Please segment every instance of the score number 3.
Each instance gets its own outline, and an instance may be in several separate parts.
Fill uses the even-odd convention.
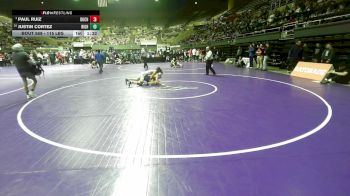
[[[100,21],[100,16],[90,16],[90,23],[99,23]]]

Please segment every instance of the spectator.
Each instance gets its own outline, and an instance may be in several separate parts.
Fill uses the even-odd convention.
[[[244,61],[243,60],[242,56],[239,56],[238,60],[237,61],[236,66],[240,68],[244,68],[246,66]]]
[[[197,57],[195,57],[198,62],[200,58],[200,49],[197,49],[196,51],[196,55],[195,56]]]
[[[322,53],[321,52],[321,47],[320,43],[316,43],[315,49],[312,57],[312,61],[316,63],[319,63],[321,60]]]
[[[5,54],[1,52],[0,53],[0,66],[2,66],[6,65],[5,60]]]
[[[256,54],[257,56],[257,69],[263,69],[263,63],[264,53],[264,49],[262,44],[260,44],[257,48]]]
[[[249,53],[250,64],[249,67],[252,68],[254,67],[254,63],[255,49],[253,44],[250,44],[248,51]]]
[[[196,53],[198,51],[194,48],[193,47],[192,52],[193,61],[196,61]]]
[[[60,64],[61,65],[65,64],[64,63],[64,57],[62,52],[58,52],[57,51],[56,58]]]
[[[192,61],[192,49],[190,48],[188,52],[189,61]]]
[[[242,49],[240,45],[237,50],[235,58],[237,63],[238,63],[239,60],[242,55]]]
[[[302,60],[306,62],[311,62],[312,60],[311,51],[308,46],[307,43],[304,43],[303,45],[303,49]]]
[[[294,69],[298,62],[302,59],[303,51],[302,47],[301,46],[301,41],[297,40],[299,41],[296,41],[295,45],[293,45],[289,51],[287,61],[287,68],[290,73],[293,69]]]
[[[271,50],[269,43],[266,43],[265,48],[265,54],[263,64],[263,70],[266,71],[267,69],[269,59],[270,60],[272,52],[272,48]]]
[[[55,53],[52,51],[50,51],[49,56],[50,60],[50,64],[53,65],[55,65],[56,61]]]
[[[337,69],[339,70],[331,70],[326,77],[326,79],[325,80],[320,83],[323,83],[334,82],[342,84],[349,84],[350,80],[350,67],[345,66],[341,66]]]
[[[333,64],[334,62],[335,52],[331,44],[329,43],[327,44],[326,45],[325,50],[323,52],[321,58],[321,63]]]

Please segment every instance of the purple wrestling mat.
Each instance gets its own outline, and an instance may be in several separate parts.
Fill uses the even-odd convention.
[[[350,88],[339,84],[323,85],[306,80],[279,74],[248,69],[239,69],[216,63],[217,76],[205,76],[204,63],[184,63],[184,69],[171,69],[167,63],[149,64],[151,70],[159,65],[163,69],[162,86],[128,87],[125,83],[125,78],[137,78],[143,70],[143,65],[107,65],[102,75],[87,65],[46,66],[46,76],[38,81],[37,98],[26,101],[21,81],[13,67],[0,69],[0,146],[0,195],[24,195],[28,196],[49,195],[125,195],[141,196],[186,195],[210,196],[217,195],[261,196],[292,196],[297,195],[334,196],[350,195],[350,134],[349,130]]]

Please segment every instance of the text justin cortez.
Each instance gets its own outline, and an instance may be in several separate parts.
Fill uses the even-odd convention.
[[[39,25],[18,25],[17,28],[20,29],[52,29],[52,26],[54,25],[41,25],[37,24]]]

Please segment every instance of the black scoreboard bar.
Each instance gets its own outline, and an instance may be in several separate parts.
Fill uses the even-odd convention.
[[[95,36],[99,35],[100,31],[100,14],[98,10],[13,10],[12,13],[12,35],[15,37],[28,37],[43,36],[64,37]]]
[[[91,17],[82,15],[76,16],[58,16],[60,17],[54,16],[42,16],[24,15],[17,15],[13,17],[13,23],[78,23],[83,22],[90,23],[90,19],[90,18]],[[95,22],[93,21],[91,21],[91,22]]]
[[[42,23],[38,24],[26,23],[22,23],[18,24],[16,22],[13,26],[13,30],[98,30],[98,28],[93,29],[93,26],[88,23]]]
[[[84,15],[88,16],[93,15],[100,15],[99,11],[97,10],[12,10],[12,14],[13,16],[18,15],[23,15],[42,16],[59,16],[70,15],[75,16],[80,15]]]

